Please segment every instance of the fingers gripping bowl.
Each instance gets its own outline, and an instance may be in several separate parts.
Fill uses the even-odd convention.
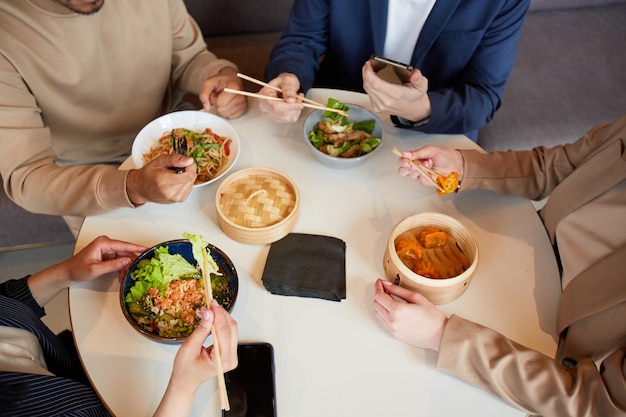
[[[319,123],[329,122],[329,113],[322,110],[314,110],[306,119],[304,125],[304,133],[305,141],[315,157],[323,164],[335,169],[350,169],[363,163],[372,157],[378,150],[382,141],[383,133],[383,126],[379,118],[371,111],[363,107],[351,104],[346,104],[349,117],[345,121],[340,117],[331,124],[324,126]]]
[[[210,184],[216,181],[227,173],[234,165],[239,157],[240,145],[239,135],[230,123],[221,117],[201,111],[190,110],[174,112],[161,116],[147,124],[137,135],[132,145],[132,159],[136,167],[140,168],[163,153],[174,153],[176,138],[181,139],[184,145],[181,152],[193,158],[197,166],[197,177],[194,187]]]
[[[419,292],[436,305],[450,302],[461,296],[468,288],[478,263],[478,247],[475,240],[462,223],[452,217],[439,213],[425,212],[410,216],[398,223],[390,234],[383,260],[383,266],[387,280],[406,288]]]
[[[120,287],[120,303],[125,317],[131,326],[140,333],[154,340],[165,342],[174,342],[184,340],[193,330],[199,321],[195,313],[196,309],[206,304],[206,300],[202,275],[193,254],[192,244],[186,238],[164,242],[154,246],[143,253],[132,263]],[[207,249],[217,268],[217,273],[211,275],[212,296],[229,312],[232,308],[238,295],[238,275],[233,263],[225,253],[209,243]]]

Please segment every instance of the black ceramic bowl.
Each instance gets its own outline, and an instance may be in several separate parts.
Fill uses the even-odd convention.
[[[188,239],[177,240],[167,241],[156,245],[141,254],[131,265],[120,287],[120,301],[123,312],[127,320],[136,331],[152,339],[163,342],[178,342],[184,340],[187,335],[167,336],[161,336],[157,330],[148,326],[139,324],[129,309],[135,307],[125,301],[127,295],[135,282],[131,277],[132,272],[136,270],[142,260],[154,258],[155,251],[158,247],[167,246],[169,254],[179,254],[192,265],[198,267],[192,252],[192,246]],[[221,250],[210,244],[207,246],[213,259],[217,264],[224,280],[228,279],[225,291],[213,291],[213,296],[227,311],[231,311],[235,302],[238,292],[238,276],[234,265],[227,255]]]

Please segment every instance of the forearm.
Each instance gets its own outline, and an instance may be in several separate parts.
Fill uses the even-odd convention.
[[[542,158],[541,154],[534,151],[515,151],[486,153],[473,150],[461,150],[465,163],[461,191],[476,189],[490,190],[501,194],[516,195],[535,200],[541,199],[549,195],[562,177],[545,171],[551,169],[548,161]]]
[[[170,379],[165,393],[153,417],[187,417],[192,407],[195,397],[197,389],[193,390],[185,389],[179,386],[171,379]]]
[[[474,131],[486,125],[496,111],[500,98],[491,91],[479,89],[469,85],[461,85],[460,89],[455,87],[445,88],[428,92],[429,101],[429,122],[417,129],[425,133],[452,134],[462,134]]]
[[[60,262],[30,276],[27,282],[31,293],[33,297],[42,308],[44,306],[54,298],[62,291],[68,288],[71,284],[70,274],[68,268],[68,261]]]
[[[440,346],[437,367],[459,377],[475,386],[494,393],[510,403],[530,414],[547,416],[556,415],[624,416],[624,404],[618,404],[619,395],[623,396],[625,366],[624,349],[614,352],[603,364],[604,371],[601,373],[594,362],[589,359],[580,360],[575,368],[569,369],[547,356],[518,344],[492,330],[453,315],[447,324]]]
[[[30,308],[37,317],[43,317],[45,314],[45,310],[37,302],[33,297],[28,286],[28,280],[30,276],[19,279],[14,279],[6,281],[0,284],[0,295],[11,299],[21,303]]]
[[[126,181],[127,173],[109,165],[80,165],[69,167],[59,167],[50,159],[31,162],[8,174],[8,187],[7,192],[11,199],[26,210],[36,213],[85,216],[103,213],[122,207],[133,207],[126,193]]]

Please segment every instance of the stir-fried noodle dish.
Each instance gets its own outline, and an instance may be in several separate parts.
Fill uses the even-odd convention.
[[[175,142],[180,139],[184,140],[184,145],[178,147],[183,149],[185,154],[193,158],[197,166],[197,176],[195,184],[199,184],[211,180],[220,173],[227,164],[230,153],[230,147],[231,139],[217,134],[209,128],[205,128],[201,133],[184,128],[176,128],[163,134],[149,152],[143,155],[144,165],[163,154],[173,153],[175,148]]]

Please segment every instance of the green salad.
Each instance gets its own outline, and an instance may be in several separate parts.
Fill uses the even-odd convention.
[[[191,333],[199,321],[195,311],[206,303],[205,289],[200,267],[193,265],[179,254],[170,254],[167,245],[155,248],[153,256],[141,260],[130,275],[133,283],[124,299],[131,317],[145,331],[169,338],[185,337]],[[229,287],[229,278],[216,264],[207,248],[207,244],[200,236],[186,233],[183,235],[191,241],[194,258],[199,265],[203,265],[203,252],[207,253],[207,270],[211,283],[212,296],[225,307],[232,302]]]
[[[309,139],[315,148],[322,152],[334,157],[349,158],[361,156],[369,153],[377,147],[380,143],[382,139],[371,136],[376,124],[374,119],[355,122],[346,117],[335,112],[325,111],[322,116],[322,120],[318,122],[309,134]],[[350,110],[347,105],[337,100],[330,98],[327,103],[327,107],[345,111]]]

